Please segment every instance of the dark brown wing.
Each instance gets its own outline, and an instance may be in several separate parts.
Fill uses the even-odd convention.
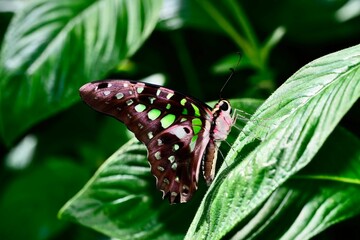
[[[114,117],[123,122],[148,149],[148,158],[151,165],[151,170],[157,181],[157,186],[163,193],[163,197],[168,197],[171,203],[188,201],[196,190],[202,157],[209,140],[209,134],[212,118],[211,111],[208,106],[194,99],[188,97],[178,92],[159,86],[137,82],[118,80],[107,80],[105,81],[89,83],[80,88],[80,94],[83,100],[89,105],[96,110]]]

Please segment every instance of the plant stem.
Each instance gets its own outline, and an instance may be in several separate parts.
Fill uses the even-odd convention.
[[[233,10],[234,14],[234,16],[239,24],[244,33],[246,38],[251,46],[254,58],[253,61],[257,63],[256,65],[262,68],[263,67],[263,62],[261,58],[260,50],[257,37],[256,36],[252,28],[250,23],[247,18],[240,4],[236,2],[233,0],[227,0],[228,5],[229,9]]]
[[[228,22],[218,10],[218,9],[213,6],[209,1],[203,0],[198,0],[199,3],[203,8],[214,20],[220,27],[222,29],[226,32],[244,52],[246,55],[251,56],[253,55],[253,51],[251,46],[248,41],[239,34],[238,33],[234,27]]]

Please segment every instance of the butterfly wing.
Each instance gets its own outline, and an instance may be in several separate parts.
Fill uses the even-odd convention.
[[[210,108],[206,105],[181,93],[159,86],[137,82],[121,80],[108,80],[89,83],[80,88],[80,94],[83,100],[97,111],[110,115],[123,122],[148,149],[148,159],[150,163],[152,173],[157,180],[157,186],[163,193],[163,198],[168,197],[171,203],[188,202],[197,188],[198,179],[202,157],[208,143],[212,117]]]

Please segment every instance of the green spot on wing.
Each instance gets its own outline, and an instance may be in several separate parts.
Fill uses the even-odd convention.
[[[198,135],[194,135],[191,140],[190,145],[190,151],[192,152],[194,149],[196,144],[197,138],[198,140]]]
[[[178,144],[174,144],[173,149],[173,151],[177,151],[180,147]]]
[[[191,104],[194,110],[195,114],[195,116],[199,116],[198,117],[200,116],[200,112],[198,107],[192,103]]]
[[[166,105],[166,109],[169,110],[171,108],[171,104],[169,103]]]
[[[193,119],[192,120],[192,125],[194,134],[198,134],[200,131],[202,126],[202,122],[199,118],[195,118]]]
[[[115,95],[117,99],[120,99],[124,97],[124,94],[122,93],[118,93]]]
[[[185,103],[188,101],[184,98],[180,101],[181,105],[185,106]]]
[[[171,114],[167,114],[167,115],[163,117],[160,121],[161,122],[161,126],[165,129],[167,128],[174,123],[176,117],[174,116],[176,115]]]
[[[146,108],[146,106],[142,104],[138,104],[135,106],[135,110],[138,112],[143,112]]]
[[[148,112],[148,116],[150,120],[154,120],[160,116],[161,115],[161,111],[157,109],[152,109]]]
[[[140,93],[138,94],[142,93],[143,89],[144,91],[144,87],[138,87],[137,89],[137,93]]]
[[[182,112],[183,115],[187,115],[188,113],[187,109],[185,107]]]
[[[165,97],[168,99],[169,99],[175,94],[171,93],[167,93],[169,94]]]
[[[192,123],[193,125],[202,126],[202,122],[201,119],[197,118],[193,118],[195,119],[192,119]]]

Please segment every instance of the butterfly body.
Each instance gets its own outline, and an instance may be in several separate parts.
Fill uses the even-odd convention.
[[[121,80],[106,80],[86,84],[80,88],[80,95],[85,102],[96,110],[114,117],[122,122],[134,133],[138,140],[145,144],[148,150],[148,158],[152,173],[156,179],[157,188],[163,192],[163,198],[168,197],[170,203],[183,202],[189,201],[197,188],[198,178],[201,168],[206,181],[209,185],[214,179],[218,145],[221,141],[226,139],[233,123],[230,104],[225,100],[220,100],[213,109],[204,103],[181,93],[159,86],[140,82]]]

